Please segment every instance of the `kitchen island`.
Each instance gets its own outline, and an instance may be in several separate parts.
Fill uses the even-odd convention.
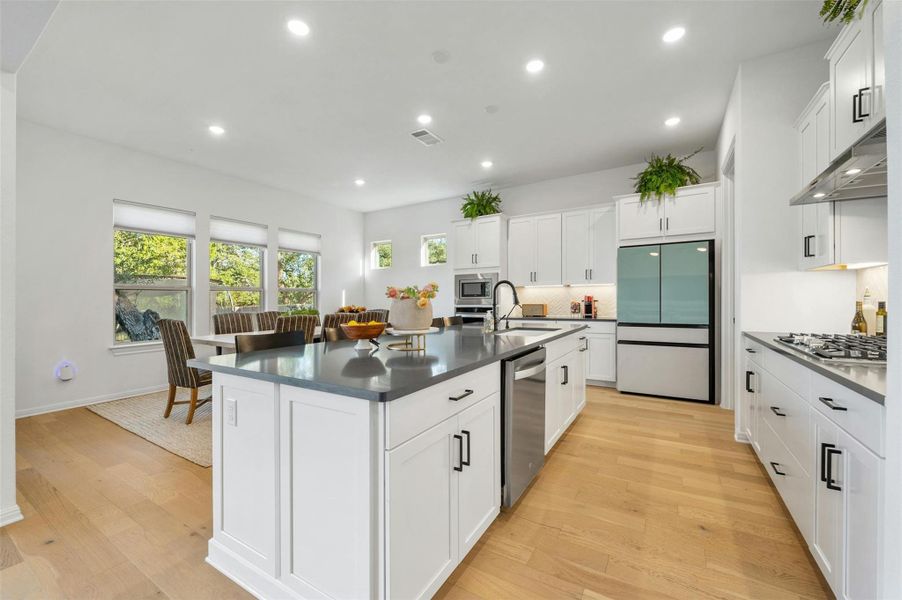
[[[549,374],[547,383],[558,405],[546,412],[546,429],[558,438],[584,404],[584,372],[576,366],[582,361],[584,325],[517,328],[486,335],[477,327],[451,327],[426,338],[426,351],[409,353],[382,348],[370,352],[355,350],[351,341],[192,360],[188,365],[213,371],[213,536],[209,543],[208,563],[261,598],[429,598],[443,583],[498,515],[501,503],[502,361],[543,346],[548,366],[567,363],[562,381]],[[572,389],[563,402],[556,388]]]

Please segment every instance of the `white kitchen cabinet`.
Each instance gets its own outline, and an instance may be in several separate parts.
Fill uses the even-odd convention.
[[[614,205],[563,213],[563,284],[603,284],[616,282],[616,209]]]
[[[516,285],[561,285],[561,256],[562,250],[561,213],[539,215],[513,218],[509,221],[508,238],[508,278]]]
[[[574,420],[585,405],[585,382],[579,365],[583,360],[583,354],[578,347],[569,350],[566,354],[548,363],[546,367],[545,451],[547,454]]]
[[[884,117],[884,90],[883,7],[881,0],[875,0],[868,3],[861,18],[856,18],[844,27],[825,56],[829,60],[831,112],[831,160],[836,159]]]
[[[587,344],[586,373],[586,378],[595,381],[612,382],[616,380],[616,333],[598,333],[590,330],[585,335]]]
[[[501,496],[500,475],[500,395],[496,392],[453,417],[447,419],[386,453],[387,508],[388,598],[429,598],[434,594],[499,513]]]
[[[757,382],[760,376],[756,365],[752,358],[747,356],[745,362],[743,385],[741,399],[741,410],[740,425],[742,432],[756,451],[760,451],[757,434],[758,420]],[[751,348],[752,352],[758,351]]]
[[[573,379],[574,381],[573,388],[575,412],[574,416],[578,415],[585,407],[587,398],[586,394],[587,390],[586,379],[586,367],[588,352],[588,339],[586,335],[579,338],[580,345],[577,350],[575,358],[573,362]]]
[[[641,203],[639,194],[616,197],[618,208],[618,237],[621,245],[654,243],[664,241],[684,241],[713,237],[716,232],[716,224],[718,183],[681,187],[674,196],[666,196],[662,201],[650,198]]]
[[[506,236],[504,232],[504,218],[500,215],[491,215],[474,219],[459,220],[452,223],[453,231],[453,253],[455,269],[496,269],[500,267],[502,260],[502,246],[506,246]]]
[[[812,415],[813,444],[816,450],[814,505],[814,519],[812,537],[809,543],[814,558],[832,589],[836,591],[841,580],[842,526],[842,494],[835,490],[828,488],[826,478],[826,469],[827,461],[826,450],[837,446],[839,428],[825,417],[815,411]],[[832,464],[836,464],[835,460],[831,458]]]

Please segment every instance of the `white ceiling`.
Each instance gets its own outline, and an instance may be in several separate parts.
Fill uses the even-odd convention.
[[[63,1],[19,75],[19,112],[24,118],[288,190],[323,201],[364,211],[458,195],[489,179],[497,187],[640,162],[649,152],[686,151],[703,144],[712,149],[739,62],[836,35],[819,22],[818,1],[628,2],[87,2]],[[410,137],[423,111],[434,116],[429,128],[446,141],[428,149]],[[306,39],[291,36],[284,25],[292,17],[305,20],[313,31]],[[683,40],[669,47],[660,40],[664,31],[675,24],[687,27]],[[527,75],[523,64],[537,56],[547,64],[538,76]],[[214,121],[228,129],[223,138],[213,138],[206,129]],[[680,115],[683,123],[670,130],[662,125],[670,115]],[[443,65],[432,59],[438,50],[451,54]],[[479,165],[486,157],[495,162],[490,172]],[[362,188],[353,184],[358,176],[368,181]],[[488,105],[500,107],[494,115],[485,112]]]

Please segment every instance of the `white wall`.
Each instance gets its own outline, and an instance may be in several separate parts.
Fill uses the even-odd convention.
[[[197,215],[194,310],[194,332],[208,332],[209,312],[207,247],[209,215],[231,217],[270,226],[270,257],[276,249],[275,230],[280,227],[323,234],[321,307],[328,311],[339,305],[344,291],[349,301],[362,295],[363,214],[311,201],[297,195],[20,120],[18,142],[18,215],[17,414],[24,415],[130,395],[161,387],[166,381],[163,351],[114,356],[109,349],[113,339],[112,271],[112,200],[116,198],[195,211]],[[75,362],[79,376],[66,384],[53,379],[53,368],[62,358]],[[269,308],[274,308],[274,268],[267,273]]]
[[[788,201],[801,187],[798,142],[793,123],[821,84],[828,79],[828,66],[823,57],[829,42],[822,42],[742,63],[726,113],[718,145],[718,157],[721,167],[731,141],[735,135],[736,189],[740,291],[737,301],[738,328],[749,331],[846,331],[854,309],[855,277],[854,272],[802,272],[797,269],[799,208],[789,206]]]
[[[22,519],[16,500],[15,477],[15,405],[16,381],[15,329],[16,317],[15,303],[16,277],[15,249],[16,239],[16,75],[2,71],[0,75],[0,526]]]
[[[368,247],[372,241],[393,240],[393,265],[392,269],[372,270],[368,260],[366,267],[366,306],[388,307],[388,302],[384,297],[384,288],[388,285],[422,284],[434,280],[440,284],[441,291],[434,303],[434,311],[437,316],[453,314],[453,270],[451,265],[420,267],[420,239],[422,235],[434,233],[450,233],[451,220],[460,219],[460,197],[426,202],[420,204],[366,213],[364,220],[365,239]],[[645,164],[635,164],[617,168],[543,181],[525,185],[497,189],[501,196],[503,213],[509,216],[570,209],[610,202],[613,196],[630,193],[633,189],[633,177],[644,168]],[[710,149],[700,153],[687,163],[697,169],[704,181],[715,180],[716,159],[714,151]],[[453,240],[449,239],[449,258],[453,252],[451,247]]]

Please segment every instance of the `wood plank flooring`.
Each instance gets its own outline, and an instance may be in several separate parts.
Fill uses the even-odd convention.
[[[538,480],[514,510],[503,513],[438,594],[439,598],[583,598],[588,600],[663,598],[784,599],[831,597],[770,483],[747,446],[732,441],[732,413],[712,407],[626,396],[599,388],[590,388],[587,408],[551,454]],[[186,600],[248,598],[248,594],[204,562],[211,525],[211,471],[179,458],[82,408],[18,420],[17,425],[18,499],[26,520],[0,529],[0,597],[6,599],[106,599],[181,598]]]

